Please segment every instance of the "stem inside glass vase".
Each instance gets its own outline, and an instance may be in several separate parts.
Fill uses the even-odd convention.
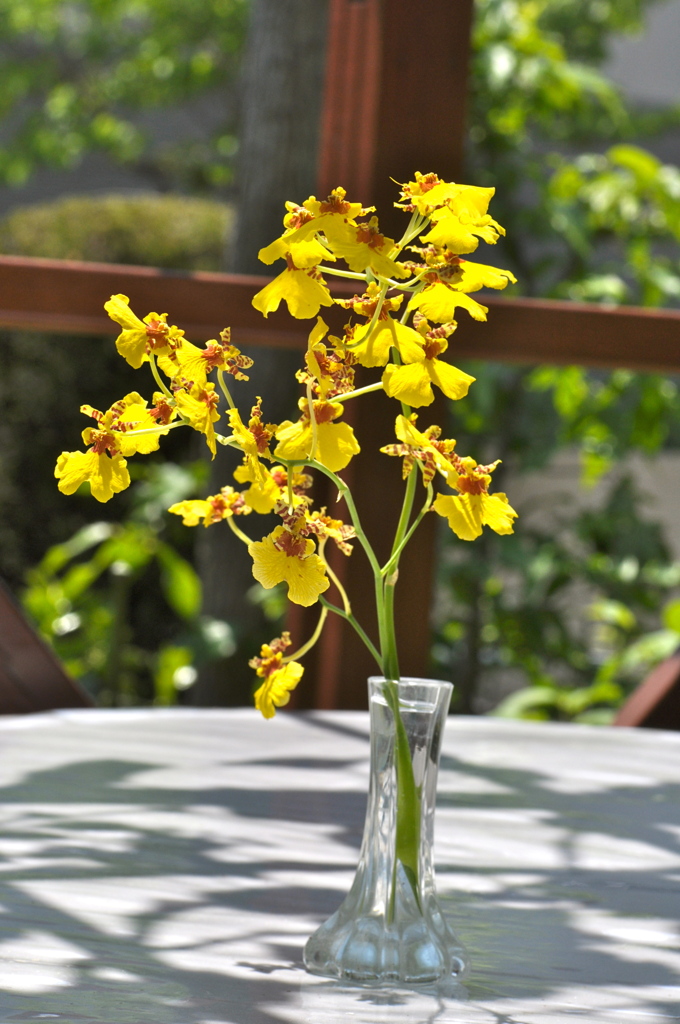
[[[383,676],[369,679],[371,730],[371,768],[366,820],[358,867],[350,892],[334,915],[310,938],[305,949],[305,964],[312,973],[369,984],[404,983],[430,983],[448,976],[460,977],[466,966],[466,955],[445,921],[436,893],[433,860],[433,830],[437,775],[442,736],[452,692],[451,683],[418,679],[386,680]]]

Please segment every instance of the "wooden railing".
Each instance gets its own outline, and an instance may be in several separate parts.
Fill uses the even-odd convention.
[[[117,334],[119,329],[106,315],[102,305],[111,294],[122,292],[130,297],[132,307],[141,317],[150,311],[168,312],[170,321],[183,328],[190,339],[197,342],[216,337],[224,326],[232,326],[234,344],[283,348],[305,348],[310,325],[307,321],[295,321],[283,309],[266,320],[250,305],[253,295],[269,278],[218,273],[170,271],[153,268],[5,256],[0,256],[0,327],[74,334]],[[522,363],[574,364],[665,372],[680,372],[680,311],[597,305],[535,299],[492,297],[482,298],[490,309],[488,322],[480,325],[463,314],[449,348],[451,359],[475,358]],[[331,279],[331,291],[336,297],[353,293],[351,286]],[[323,309],[325,319],[338,321],[347,314]]]

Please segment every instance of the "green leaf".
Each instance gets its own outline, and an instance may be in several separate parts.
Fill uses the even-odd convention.
[[[675,600],[666,605],[662,613],[662,619],[664,626],[669,630],[673,630],[680,635],[680,600]]]
[[[161,568],[161,585],[163,593],[171,608],[181,617],[188,620],[197,616],[200,612],[202,601],[202,589],[200,579],[192,566],[167,544],[160,544],[157,553]]]
[[[165,645],[159,650],[154,678],[155,690],[155,697],[154,701],[155,705],[167,706],[175,704],[177,700],[177,684],[179,671],[192,666],[192,653],[189,647],[174,645]]]

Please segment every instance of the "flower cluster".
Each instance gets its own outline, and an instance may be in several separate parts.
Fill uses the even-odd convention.
[[[353,624],[389,679],[399,678],[389,589],[395,586],[400,555],[422,517],[431,510],[443,517],[459,539],[472,542],[486,526],[499,534],[511,533],[516,515],[503,492],[489,493],[496,462],[485,466],[457,452],[455,440],[442,440],[440,426],[418,429],[416,410],[432,405],[437,387],[450,400],[462,400],[475,379],[446,359],[459,310],[482,322],[489,311],[473,294],[484,288],[501,289],[516,280],[511,272],[467,259],[481,241],[493,245],[505,231],[487,212],[494,190],[442,181],[436,174],[418,174],[402,185],[399,205],[411,218],[398,242],[382,233],[374,209],[348,200],[344,189],[336,187],[324,201],[311,196],[300,205],[287,202],[282,234],[258,253],[263,263],[286,265],[252,300],[265,317],[285,302],[292,317],[314,319],[303,366],[296,375],[303,388],[296,419],[267,423],[259,397],[248,414],[240,412],[230,393],[231,383],[246,380],[252,361],[232,344],[229,328],[200,348],[157,312],[138,319],[124,295],[113,295],[104,307],[121,329],[115,346],[135,369],[147,362],[157,386],[150,403],[133,391],[104,413],[84,405],[81,411],[95,422],[82,432],[87,451],[62,452],[55,471],[61,492],[72,494],[85,482],[100,502],[129,486],[128,457],[157,450],[161,436],[184,424],[201,433],[213,457],[218,443],[236,448],[243,456],[233,480],[216,494],[179,502],[168,509],[188,526],[226,524],[249,549],[255,579],[266,589],[285,583],[289,600],[303,606],[322,605],[314,636],[290,657],[283,654],[290,644],[288,633],[267,645],[250,663],[261,682],[255,694],[256,705],[267,718],[286,702],[304,671],[296,660],[318,639],[328,611],[338,613]],[[403,458],[404,507],[388,563],[381,567],[364,532],[347,483],[338,475],[361,450],[351,425],[343,417],[346,403],[369,391],[382,391],[400,404],[395,419],[395,442],[380,449],[387,455]],[[354,618],[348,597],[324,552],[329,539],[348,557],[356,538],[365,550],[375,577],[381,643],[376,647]],[[331,478],[345,502],[351,523],[312,508],[310,468]],[[278,515],[279,525],[259,540],[249,537],[235,521],[252,513]],[[319,311],[336,305],[347,311],[347,320],[339,337],[332,336]],[[360,284],[352,298],[332,298],[327,276],[344,276]],[[373,382],[356,387],[357,367],[377,371]],[[418,478],[427,495],[420,511],[413,512]],[[335,588],[340,605],[323,595]],[[434,485],[438,480],[447,489],[435,497]]]

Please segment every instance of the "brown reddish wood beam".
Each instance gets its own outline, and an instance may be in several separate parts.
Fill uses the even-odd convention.
[[[680,730],[680,653],[677,653],[655,667],[652,671],[634,691],[619,711],[612,724],[616,726],[636,726],[641,727]]]
[[[318,195],[325,195],[338,184],[346,188],[351,199],[378,206],[382,225],[390,234],[404,218],[392,208],[398,192],[393,180],[408,181],[416,170],[437,172],[441,177],[456,181],[461,173],[465,127],[465,105],[473,0],[428,0],[427,4],[414,5],[412,0],[331,0],[318,182]]]
[[[237,343],[275,347],[304,348],[311,321],[294,321],[283,308],[266,320],[250,305],[253,296],[270,278],[202,272],[174,272],[152,268],[5,256],[0,256],[0,327],[57,333],[116,334],[119,328],[103,312],[103,304],[110,295],[121,291],[130,297],[132,307],[141,317],[150,311],[165,312],[197,342],[216,336],[224,326],[232,326]],[[664,372],[680,371],[680,311],[626,307],[610,308],[599,305],[532,299],[483,296],[483,302],[489,306],[489,320],[478,324],[461,311],[458,329],[450,341],[449,357],[532,363],[574,364]],[[347,315],[343,310],[322,309],[322,315],[336,327]],[[330,286],[335,295],[353,294],[354,286],[333,279]]]

